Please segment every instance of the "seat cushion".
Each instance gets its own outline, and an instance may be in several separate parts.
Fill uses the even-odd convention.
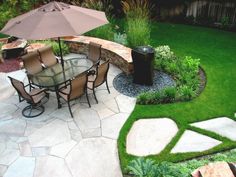
[[[70,86],[66,87],[68,88],[64,88],[60,89],[61,93],[60,91],[59,94],[64,100],[68,101],[68,96],[70,92]]]
[[[46,93],[45,92],[41,92],[42,91],[46,89],[42,89],[36,88],[34,89],[29,93],[32,97],[35,104],[36,102],[36,104],[40,102],[46,95]],[[39,93],[40,91],[41,93]],[[37,94],[38,93],[40,94]]]

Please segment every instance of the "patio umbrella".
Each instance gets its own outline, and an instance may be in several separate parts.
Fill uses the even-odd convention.
[[[0,32],[6,34],[26,39],[31,40],[41,40],[51,38],[57,38],[59,43],[61,59],[62,66],[64,69],[64,64],[61,47],[60,37],[71,36],[79,35],[98,27],[108,23],[107,19],[104,12],[89,9],[71,5],[65,3],[53,1],[29,12],[14,18],[10,20]]]

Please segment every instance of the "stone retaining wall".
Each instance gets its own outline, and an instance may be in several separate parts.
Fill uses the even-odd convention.
[[[100,39],[91,37],[79,36],[80,37],[66,38],[63,40],[68,44],[70,51],[70,52],[77,53],[81,53],[88,54],[88,45],[90,41],[97,43],[102,45],[102,49],[101,54],[102,59],[110,59],[111,63],[115,65],[127,74],[128,74],[132,73],[133,69],[132,59],[131,54],[131,49],[121,45],[113,42]]]

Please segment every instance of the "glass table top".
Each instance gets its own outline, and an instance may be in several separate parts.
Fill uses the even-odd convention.
[[[88,70],[93,66],[93,62],[91,60],[84,58],[73,58],[65,60],[64,61],[64,73],[61,64],[59,64],[59,63],[49,68],[44,69],[43,71],[32,76],[31,77],[32,83],[38,86],[45,87],[53,87],[58,86],[62,84],[80,74]]]

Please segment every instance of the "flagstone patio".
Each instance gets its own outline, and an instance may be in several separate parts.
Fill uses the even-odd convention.
[[[117,147],[117,139],[121,128],[134,108],[136,99],[125,96],[116,91],[113,87],[112,82],[115,76],[122,72],[112,64],[108,75],[109,87],[112,94],[108,94],[105,86],[101,86],[96,91],[99,102],[97,105],[92,94],[88,94],[91,102],[91,108],[88,107],[85,96],[73,102],[72,107],[74,118],[71,118],[66,103],[61,109],[57,109],[57,102],[55,94],[51,93],[49,101],[45,105],[45,112],[40,116],[35,118],[29,119],[24,118],[21,114],[21,110],[28,104],[24,102],[19,103],[18,98],[8,81],[5,77],[10,74],[1,74],[1,79],[5,84],[1,86],[1,95],[8,95],[8,98],[1,96],[0,107],[0,176],[9,177],[90,177],[117,177],[122,176],[120,168]],[[27,82],[23,71],[18,71],[11,74],[10,75]]]
[[[21,70],[10,73],[0,73],[0,113],[0,177],[106,177],[121,177],[122,175],[119,162],[117,146],[117,139],[121,128],[134,108],[136,99],[120,94],[113,86],[113,79],[122,71],[113,65],[111,65],[108,75],[108,81],[111,94],[108,94],[105,85],[100,87],[96,91],[99,102],[97,105],[91,92],[89,96],[92,105],[89,109],[85,96],[72,103],[72,111],[75,118],[71,118],[66,103],[61,109],[57,109],[57,100],[55,94],[51,92],[49,101],[45,105],[45,112],[40,116],[35,118],[29,119],[24,118],[21,113],[22,109],[28,104],[24,102],[19,103],[18,97],[6,77],[9,75],[27,83],[25,73]],[[142,119],[135,122],[128,135],[127,140],[127,152],[137,156],[143,156],[160,153],[178,132],[178,128],[175,122],[168,118]],[[170,153],[198,152],[210,149],[220,144],[221,142],[210,137],[188,130],[186,130]],[[217,133],[230,139],[235,140],[234,133],[236,122],[228,118],[217,118],[211,120],[190,124],[194,126]]]

